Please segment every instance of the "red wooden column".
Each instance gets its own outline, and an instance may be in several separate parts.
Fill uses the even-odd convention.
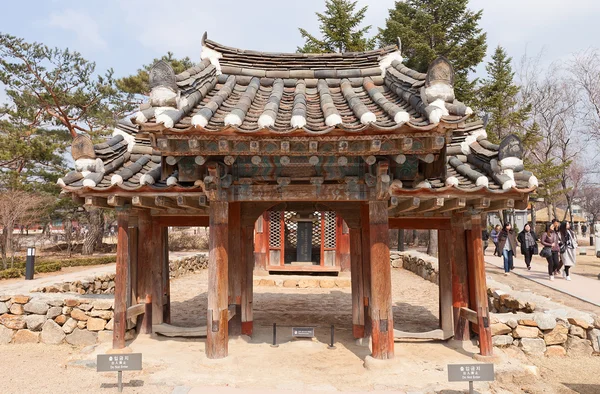
[[[254,261],[254,226],[242,226],[241,246],[242,274],[241,303],[241,333],[244,335],[252,336],[253,330],[253,283]]]
[[[341,272],[347,272],[351,270],[350,245],[350,236],[348,227],[344,221],[341,217],[337,216],[336,221],[336,265],[340,268]]]
[[[155,248],[152,237],[152,219],[148,210],[140,210],[138,214],[138,248],[137,271],[137,303],[145,303],[147,298],[152,298],[152,272],[151,261],[153,253],[155,253]],[[152,321],[148,321],[148,314],[138,315],[137,326],[138,332],[144,334],[152,334]]]
[[[370,300],[372,331],[372,357],[378,359],[390,359],[394,357],[394,332],[392,306],[392,291],[388,225],[388,209],[387,201],[369,201],[369,225],[370,229],[369,236],[370,248],[371,296]]]
[[[364,291],[363,298],[364,316],[365,320],[364,329],[364,337],[368,337],[371,336],[371,326],[372,328],[371,319],[370,306],[371,284],[371,264],[370,241],[369,210],[369,206],[366,202],[361,205],[361,221],[360,219],[362,230],[361,244],[362,252],[362,268],[363,290]]]
[[[211,359],[223,358],[228,355],[228,203],[220,201],[211,201],[209,207],[209,266],[207,325],[206,356]]]
[[[365,319],[364,296],[364,286],[362,266],[363,265],[362,254],[362,245],[361,228],[349,228],[350,246],[351,275],[352,297],[352,309],[353,331],[353,335],[356,339],[365,337]]]
[[[452,240],[452,231],[448,230],[438,230],[438,245],[439,279],[439,315],[440,327],[445,334],[454,334],[453,311],[452,280],[452,262],[455,258],[455,249]]]
[[[257,271],[267,271],[267,262],[268,244],[269,240],[268,231],[269,221],[268,223],[267,217],[268,213],[264,212],[258,219],[256,223],[256,234],[254,242],[255,260],[255,264]]]
[[[127,299],[127,278],[129,275],[129,233],[128,229],[129,215],[129,209],[119,208],[117,216],[118,233],[117,236],[117,250],[116,269],[115,284],[114,307],[113,349],[121,349],[125,347],[125,335],[127,323],[126,321]]]
[[[471,225],[471,229],[466,232],[468,249],[468,263],[469,277],[472,278],[470,289],[473,301],[470,308],[476,311],[478,320],[477,328],[478,328],[480,352],[481,356],[493,356],[493,351],[491,331],[489,320],[489,312],[485,271],[482,240],[481,237],[482,233],[481,218],[478,214],[470,217]]]
[[[468,271],[467,266],[467,257],[465,233],[465,222],[462,214],[455,214],[452,219],[451,242],[454,247],[453,259],[451,257],[452,283],[452,298],[454,325],[454,339],[461,341],[470,339],[470,335],[468,323],[466,319],[460,317],[460,307],[468,307],[469,303]]]
[[[229,203],[228,232],[229,236],[227,252],[228,252],[228,305],[234,306],[235,314],[229,321],[229,335],[241,335],[242,309],[241,305],[242,291],[242,280],[245,275],[245,267],[242,267],[243,260],[241,243],[243,242],[242,238],[241,217],[241,203],[237,202]]]
[[[165,245],[163,235],[163,230],[162,226],[152,220],[152,253],[150,257],[151,272],[152,306],[152,325],[164,323],[164,303],[165,299],[164,288],[164,265]]]
[[[171,322],[170,315],[171,310],[170,305],[170,279],[169,252],[168,231],[168,226],[163,226],[161,234],[162,235],[163,251],[163,260],[162,258],[163,274],[162,281],[164,298],[163,307],[163,318],[164,322],[169,323]]]

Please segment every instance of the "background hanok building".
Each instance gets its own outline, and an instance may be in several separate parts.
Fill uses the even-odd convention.
[[[170,320],[166,226],[209,225],[210,243],[206,353],[210,359],[228,355],[228,335],[253,334],[252,270],[305,262],[312,269],[350,269],[352,284],[352,322],[354,337],[371,337],[373,358],[393,358],[395,337],[392,310],[388,228],[439,229],[440,289],[440,329],[430,333],[413,334],[418,337],[468,339],[472,329],[478,336],[482,356],[492,353],[481,237],[482,215],[487,210],[524,207],[537,182],[533,174],[523,171],[522,148],[517,137],[509,137],[498,146],[488,142],[482,122],[467,122],[472,110],[454,98],[452,66],[442,57],[434,61],[425,75],[403,66],[399,45],[361,53],[327,54],[289,54],[265,53],[228,48],[203,37],[201,63],[176,76],[168,64],[159,61],[150,72],[151,97],[134,118],[119,122],[108,142],[94,145],[83,135],[74,142],[72,152],[77,168],[59,181],[64,190],[88,206],[115,207],[118,211],[118,239],[114,347],[124,347],[125,319],[140,312],[146,299],[153,303],[138,326],[145,333]],[[312,243],[315,231],[322,240]]]

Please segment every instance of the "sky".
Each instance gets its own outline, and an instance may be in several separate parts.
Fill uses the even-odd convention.
[[[95,1],[45,0],[11,1],[3,0],[3,11],[0,15],[0,31],[24,38],[29,41],[39,41],[49,45],[79,51],[85,58],[96,62],[98,72],[113,68],[117,77],[133,74],[137,69],[169,51],[178,56],[187,56],[199,62],[202,33],[207,30],[209,38],[225,45],[247,49],[278,52],[292,52],[303,43],[297,27],[306,28],[309,32],[318,33],[318,23],[314,13],[324,11],[324,0],[285,1],[281,0],[208,1],[204,0],[111,0]],[[600,0],[471,0],[469,7],[473,10],[484,9],[481,26],[488,34],[488,54],[501,44],[516,61],[526,53],[532,55],[544,51],[543,61],[548,64],[554,61],[567,61],[572,53],[598,45],[600,8]],[[371,33],[376,34],[376,28],[384,25],[394,1],[388,0],[358,0],[359,6],[368,5],[365,24],[374,26]],[[478,76],[484,73],[484,65],[478,67]]]

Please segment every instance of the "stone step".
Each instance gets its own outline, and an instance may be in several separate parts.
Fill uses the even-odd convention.
[[[254,286],[276,287],[295,288],[347,288],[351,288],[351,282],[349,277],[326,277],[304,276],[278,275],[270,275],[254,279],[253,282]]]

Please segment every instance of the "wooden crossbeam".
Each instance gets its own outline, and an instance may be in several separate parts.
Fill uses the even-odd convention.
[[[491,202],[491,198],[481,198],[473,200],[469,200],[468,205],[469,206],[475,209],[485,209],[487,210],[490,206]]]
[[[156,196],[155,198],[155,202],[156,206],[164,208],[171,208],[175,209],[179,208],[176,202],[172,201],[169,197],[163,196]]]
[[[136,207],[145,208],[154,208],[163,209],[163,208],[156,205],[155,203],[155,199],[154,199],[150,197],[137,196],[133,196],[132,199],[132,205]]]
[[[398,203],[396,210],[397,213],[407,212],[409,211],[413,211],[419,207],[421,202],[419,198],[417,197],[413,197]]]
[[[437,212],[444,212],[456,210],[465,208],[466,204],[466,198],[456,198],[452,199],[448,199],[444,201],[444,206],[440,208]]]
[[[126,198],[120,196],[112,195],[107,198],[107,203],[108,205],[116,207],[123,206],[128,202]]]
[[[200,198],[198,197],[184,196],[177,196],[177,206],[180,208],[186,208],[200,210],[204,210],[206,206],[207,205],[201,205],[200,202]]]
[[[436,210],[443,207],[444,205],[444,198],[438,197],[439,198],[434,198],[426,201],[420,204],[421,205],[412,212],[419,213],[427,212],[431,211]]]
[[[126,309],[126,319],[132,319],[136,317],[145,313],[145,304],[143,303],[138,303],[140,304],[133,305]]]
[[[478,317],[476,312],[466,307],[461,307],[460,309],[460,313],[461,317],[467,320],[472,323],[477,324],[478,324]]]
[[[494,211],[505,209],[511,209],[515,207],[515,203],[514,199],[509,199],[505,200],[500,200],[491,202],[487,210]]]
[[[105,198],[91,196],[87,196],[86,198],[85,196],[85,204],[83,204],[87,207],[103,207],[107,208],[110,207],[107,202]]]
[[[527,209],[528,205],[528,198],[523,199],[525,200],[519,200],[515,201],[514,206],[514,208],[519,210],[523,210]]]

